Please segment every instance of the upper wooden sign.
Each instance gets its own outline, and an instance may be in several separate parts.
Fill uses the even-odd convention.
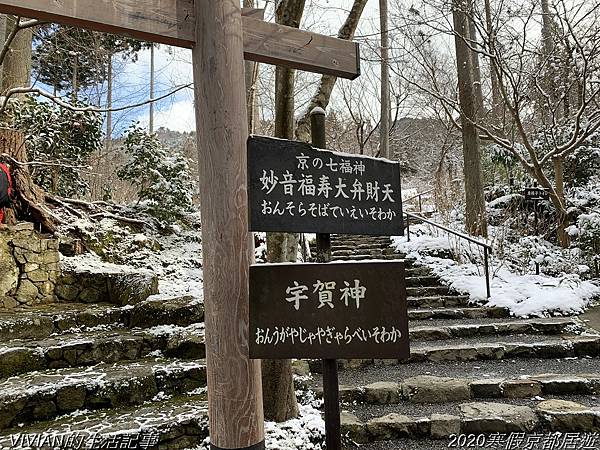
[[[397,162],[356,155],[339,153],[316,149],[306,143],[256,136],[251,136],[248,141],[248,171],[250,222],[250,231],[301,232],[384,235],[401,235],[403,231],[400,167]]]
[[[193,0],[0,0],[0,13],[12,14],[91,29],[104,32],[127,35],[138,39],[182,47],[191,48],[195,45],[195,10]],[[360,61],[358,45],[352,42],[263,21],[256,18],[253,10],[247,10],[243,18],[244,44],[244,55],[247,60],[266,63],[353,79],[360,75]]]

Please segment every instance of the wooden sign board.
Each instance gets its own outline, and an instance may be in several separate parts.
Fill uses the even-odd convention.
[[[263,137],[252,136],[248,141],[248,167],[250,231],[260,231],[384,235],[401,235],[403,231],[400,167],[398,162],[316,149],[306,143]]]
[[[193,0],[53,0],[0,0],[0,12],[65,24],[110,33],[126,35],[137,39],[188,48],[196,46],[196,8]],[[358,43],[262,21],[259,11],[251,9],[242,9],[244,56],[247,60],[278,65],[350,79],[354,79],[360,75],[360,56]],[[203,14],[215,14],[212,8]]]
[[[543,188],[536,187],[534,188],[525,188],[524,193],[525,200],[529,201],[542,200],[549,200],[549,195],[548,190]]]
[[[253,265],[250,269],[250,358],[261,359],[312,358],[317,359],[357,358],[404,359],[409,357],[408,321],[404,262],[375,262],[308,264],[273,264]]]

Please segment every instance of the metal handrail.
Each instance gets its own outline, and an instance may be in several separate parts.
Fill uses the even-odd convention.
[[[418,198],[419,206],[419,212],[421,213],[423,209],[422,204],[422,198],[423,196],[435,191],[435,188],[432,188],[428,190],[417,194],[409,198],[403,200],[403,203],[407,203],[413,200]]]
[[[494,248],[491,245],[466,234],[457,231],[429,220],[421,216],[408,212],[404,212],[406,219],[406,223],[407,241],[410,242],[410,218],[412,218],[428,224],[460,238],[466,240],[483,248],[484,256],[484,269],[486,281],[486,286],[487,298],[491,297],[490,271],[489,268],[489,257]]]
[[[435,191],[435,188],[432,188],[428,190],[417,194],[413,196],[403,200],[403,202],[408,202],[412,200],[417,198]]]

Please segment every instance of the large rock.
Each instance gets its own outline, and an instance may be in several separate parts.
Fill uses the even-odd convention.
[[[394,413],[392,413],[385,416],[373,419],[367,422],[367,432],[377,440],[388,440],[404,438],[415,438],[429,436],[430,432],[430,423],[429,419],[419,418],[414,418]]]
[[[467,400],[471,398],[471,391],[467,380],[442,377],[426,376],[417,376],[417,377],[406,379],[402,386],[402,392],[404,397],[413,402],[420,403],[445,403],[449,402]]]
[[[430,432],[433,439],[444,439],[454,434],[460,434],[461,422],[460,417],[451,415],[432,414],[430,420],[431,424],[431,428]]]
[[[541,421],[547,429],[557,432],[596,432],[600,431],[600,411],[595,411],[581,404],[570,401],[552,399],[538,403],[537,410]]]
[[[471,391],[474,398],[499,398],[503,396],[503,392],[501,386],[504,381],[503,379],[493,379],[484,379],[472,381],[470,384]]]
[[[531,408],[524,406],[519,406],[507,404],[493,403],[468,403],[460,406],[461,413],[463,414],[463,427],[462,432],[467,434],[494,433],[529,432],[533,431],[538,424],[538,417]]]
[[[542,393],[542,384],[534,380],[510,380],[512,381],[507,381],[502,384],[502,389],[505,397],[510,398],[531,398],[540,396]]]
[[[340,416],[341,420],[341,432],[343,436],[346,436],[356,443],[361,444],[369,442],[369,436],[367,430],[366,425],[359,420],[356,416],[346,411],[342,411]]]
[[[202,322],[204,317],[204,308],[194,297],[188,296],[170,299],[147,300],[134,306],[130,313],[129,322],[129,326],[136,327],[147,328],[167,323],[184,327],[192,324]]]
[[[110,276],[108,279],[108,284],[107,288],[110,302],[121,306],[137,304],[147,299],[152,295],[158,294],[158,279],[156,275],[148,273],[133,273],[129,274],[120,274],[116,276]]]
[[[398,383],[390,382],[376,382],[364,387],[364,398],[367,403],[378,404],[382,405],[389,404],[397,404],[400,400],[400,386]]]

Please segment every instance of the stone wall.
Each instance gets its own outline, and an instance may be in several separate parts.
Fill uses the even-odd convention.
[[[55,287],[60,275],[60,257],[58,240],[45,237],[35,232],[31,223],[22,223],[17,225],[0,229],[0,309],[14,308],[20,305],[32,305],[42,303],[49,303],[55,301]]]

